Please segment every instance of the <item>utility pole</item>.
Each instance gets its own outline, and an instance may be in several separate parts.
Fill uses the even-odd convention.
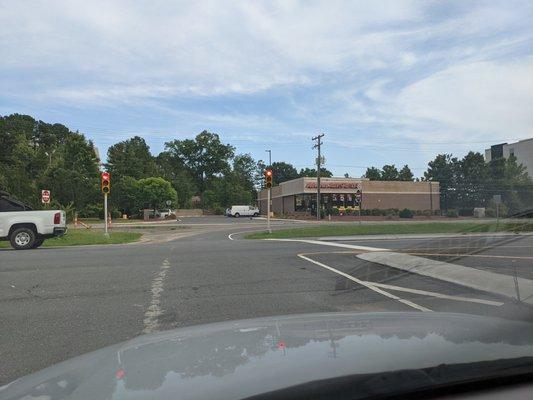
[[[317,221],[320,221],[321,217],[321,193],[320,189],[321,183],[320,184],[321,161],[321,144],[322,146],[321,138],[325,135],[322,133],[312,138],[313,142],[315,139],[318,143],[312,147],[317,148],[318,152],[317,163],[317,203],[316,207]]]

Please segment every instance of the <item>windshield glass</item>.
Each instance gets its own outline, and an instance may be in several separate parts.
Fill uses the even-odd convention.
[[[408,390],[485,378],[523,373],[515,360],[533,358],[533,179],[533,4],[529,1],[420,2],[416,1],[143,2],[60,1],[10,1],[0,5],[0,314],[0,386],[65,361],[98,350],[74,366],[39,375],[28,390],[15,385],[20,397],[92,393],[87,378],[93,375],[107,398],[123,398],[152,390],[154,399],[173,389],[202,398],[243,398],[354,374],[360,383],[369,375],[410,370],[404,382],[415,384],[418,369],[427,379]],[[446,364],[439,382],[433,367]]]

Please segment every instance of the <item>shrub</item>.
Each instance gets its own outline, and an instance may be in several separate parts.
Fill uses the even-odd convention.
[[[371,210],[367,209],[362,209],[361,211],[361,215],[363,216],[367,216],[371,215]]]
[[[405,208],[399,212],[399,217],[402,218],[413,218],[413,214],[412,210]]]
[[[460,208],[458,211],[458,215],[461,216],[473,216],[473,208]]]
[[[432,216],[433,214],[431,210],[423,210],[423,213],[421,213],[425,216]]]
[[[381,210],[376,208],[375,208],[371,210],[371,215],[373,216],[377,216],[381,215]]]
[[[225,211],[225,209],[221,206],[219,204],[215,204],[211,207],[211,211],[216,215],[223,215]]]
[[[333,207],[330,212],[330,214],[334,216],[338,216],[340,212],[339,213],[339,209],[335,207]]]
[[[447,211],[446,216],[450,218],[456,218],[458,217],[458,213],[457,210],[453,209],[451,209]]]
[[[487,217],[496,218],[496,204],[491,200],[488,205],[486,209],[486,215]],[[505,203],[501,203],[500,205],[499,203],[499,208],[498,212],[500,218],[505,217],[508,215],[508,208]]]

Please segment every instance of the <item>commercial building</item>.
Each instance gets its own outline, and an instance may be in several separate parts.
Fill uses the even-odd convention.
[[[393,209],[430,210],[435,211],[440,209],[439,193],[439,182],[382,181],[373,181],[363,178],[321,178],[321,187],[322,205],[327,211],[336,208],[340,210],[349,209],[353,210],[366,209]],[[271,204],[271,210],[276,214],[291,214],[299,212],[310,212],[316,208],[317,184],[317,178],[304,177],[281,183],[279,186],[274,186],[271,190],[272,199]],[[259,195],[259,207],[262,214],[267,213],[267,190],[263,189]]]
[[[491,146],[489,149],[485,149],[485,161],[489,162],[494,159],[500,158],[504,158],[506,159],[512,155],[516,157],[518,164],[522,164],[527,170],[530,177],[533,177],[533,138],[531,138],[512,143],[504,143]]]

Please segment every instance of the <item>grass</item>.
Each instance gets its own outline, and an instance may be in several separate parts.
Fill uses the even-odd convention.
[[[80,229],[78,230],[70,229],[66,235],[62,237],[44,240],[42,247],[65,246],[85,245],[104,244],[120,244],[133,242],[139,240],[142,234],[138,232],[126,232],[118,231],[110,232],[110,238],[105,238],[103,234],[103,230],[92,230]],[[10,247],[10,242],[0,242],[0,248],[5,248]]]
[[[351,225],[329,225],[301,228],[288,229],[275,231],[271,234],[263,232],[250,233],[244,237],[248,239],[281,238],[293,238],[312,237],[335,236],[366,235],[398,234],[451,233],[499,232],[508,231],[514,232],[533,231],[533,222],[493,223],[448,223],[430,222],[432,223],[402,224],[386,224],[364,225],[355,224]]]
[[[91,224],[103,224],[104,220],[103,219],[93,218],[78,218],[79,221],[90,225]],[[145,221],[138,219],[124,219],[118,218],[112,220],[112,223],[141,223]]]

